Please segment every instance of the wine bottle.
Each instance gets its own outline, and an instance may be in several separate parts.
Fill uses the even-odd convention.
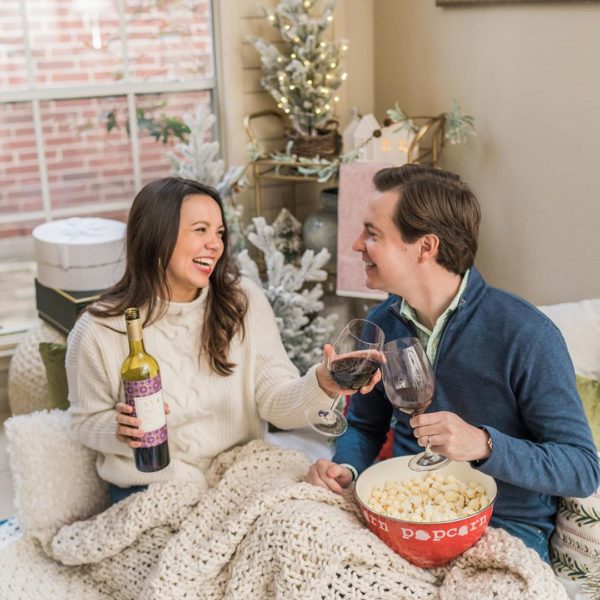
[[[129,348],[129,354],[125,359],[121,368],[121,376],[123,383],[126,403],[133,407],[131,415],[141,420],[140,429],[145,432],[141,440],[141,447],[134,449],[135,463],[138,470],[145,472],[154,472],[165,468],[170,462],[167,435],[167,431],[163,397],[159,366],[156,360],[146,352],[143,341],[141,321],[138,308],[126,308],[125,316]]]

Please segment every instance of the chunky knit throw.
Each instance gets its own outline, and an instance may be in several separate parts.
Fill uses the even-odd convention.
[[[489,528],[476,545],[446,567],[427,570],[415,567],[396,554],[367,529],[352,496],[339,496],[301,481],[309,465],[304,455],[256,441],[219,455],[207,474],[208,488],[185,483],[153,484],[146,492],[135,494],[93,518],[62,527],[45,547],[50,558],[42,556],[31,540],[20,539],[0,552],[0,598],[46,600],[57,598],[132,599],[259,599],[278,598],[318,599],[360,598],[375,599],[514,600],[567,599],[566,593],[548,566],[519,540],[498,529]],[[48,586],[56,586],[63,581],[64,596],[49,593]],[[26,579],[35,577],[39,583],[37,587]]]

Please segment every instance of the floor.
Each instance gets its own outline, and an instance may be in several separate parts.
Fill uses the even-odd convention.
[[[13,486],[8,464],[8,458],[6,446],[6,435],[4,429],[4,421],[10,416],[6,413],[1,413],[0,416],[0,502],[0,520],[14,516],[15,511],[14,509]]]

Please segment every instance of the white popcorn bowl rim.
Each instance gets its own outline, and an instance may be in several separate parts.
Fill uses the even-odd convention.
[[[387,459],[376,463],[362,472],[356,480],[354,494],[359,504],[367,510],[380,517],[399,523],[406,523],[419,526],[451,524],[473,518],[487,510],[494,504],[497,496],[497,484],[492,477],[475,469],[467,462],[452,461],[434,472],[444,476],[452,475],[457,479],[466,483],[474,481],[483,487],[490,501],[486,506],[471,514],[458,517],[454,519],[441,521],[415,521],[391,516],[381,513],[369,506],[367,501],[374,486],[382,486],[389,481],[404,481],[424,478],[433,471],[413,471],[407,466],[412,456],[404,456]]]

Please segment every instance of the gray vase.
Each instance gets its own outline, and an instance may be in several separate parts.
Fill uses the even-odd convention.
[[[335,266],[337,255],[337,208],[338,188],[329,188],[321,191],[320,198],[323,208],[316,211],[308,215],[305,220],[303,226],[303,239],[305,248],[314,250],[316,253],[325,247],[331,253],[330,265]]]

